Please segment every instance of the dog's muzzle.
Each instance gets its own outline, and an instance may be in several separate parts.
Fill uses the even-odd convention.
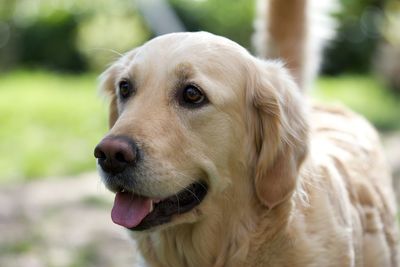
[[[128,137],[120,136],[108,136],[101,141],[96,147],[94,151],[94,155],[97,159],[100,166],[104,172],[108,174],[115,175],[119,174],[124,171],[128,167],[134,167],[138,160],[138,148],[135,142]]]

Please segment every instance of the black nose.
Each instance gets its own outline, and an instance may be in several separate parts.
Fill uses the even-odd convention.
[[[115,174],[121,173],[123,171],[129,166],[134,166],[137,160],[137,151],[138,149],[134,141],[127,137],[119,136],[111,136],[103,139],[96,147],[94,151],[94,155],[98,160],[99,165],[100,165],[104,172]]]

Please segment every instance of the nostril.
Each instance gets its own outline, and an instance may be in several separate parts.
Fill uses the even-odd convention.
[[[128,161],[125,157],[125,155],[121,152],[117,152],[115,156],[115,159],[120,162],[128,162]]]
[[[116,153],[113,156],[113,157],[117,162],[125,164],[133,164],[136,162],[137,158],[137,150],[136,148],[131,146],[128,144],[127,144],[123,146],[118,150],[114,152]]]
[[[94,151],[94,155],[97,159],[97,163],[99,164],[103,171],[107,173],[116,174],[120,173],[128,167],[132,167],[136,165],[138,153],[138,149],[134,141],[128,138],[124,137],[106,137],[97,145]]]
[[[97,146],[94,151],[94,154],[95,158],[99,159],[103,159],[103,160],[107,158],[105,153],[103,152],[99,146]]]

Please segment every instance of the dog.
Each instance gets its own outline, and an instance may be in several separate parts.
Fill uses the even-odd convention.
[[[99,172],[106,187],[117,195],[110,215],[115,223],[129,229],[147,266],[161,267],[202,266],[334,267],[398,267],[396,208],[390,172],[386,164],[377,133],[364,118],[342,107],[329,107],[311,103],[301,94],[300,84],[279,61],[259,59],[231,40],[205,32],[190,33],[174,33],[157,37],[124,55],[104,72],[101,79],[101,87],[110,99],[109,132],[94,150]]]

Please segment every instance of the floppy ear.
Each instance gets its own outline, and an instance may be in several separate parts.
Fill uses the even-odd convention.
[[[100,75],[100,92],[105,93],[110,102],[109,111],[109,128],[111,129],[117,120],[119,115],[118,116],[117,96],[116,98],[115,87],[115,81],[118,70],[117,65],[113,65],[110,67]]]
[[[247,119],[251,150],[250,159],[253,164],[253,171],[255,190],[259,201],[270,209],[274,207],[291,196],[295,189],[300,166],[307,154],[308,134],[308,127],[304,113],[304,102],[295,83],[284,68],[278,62],[267,62],[255,59],[252,72],[248,84],[246,101],[248,106],[248,115]]]
[[[136,48],[128,52],[123,55],[107,69],[100,75],[100,91],[104,93],[108,96],[110,100],[109,117],[109,128],[112,128],[116,122],[119,116],[117,98],[115,90],[115,86],[116,80],[124,68],[127,68],[131,62],[134,58],[137,52],[137,48]]]

